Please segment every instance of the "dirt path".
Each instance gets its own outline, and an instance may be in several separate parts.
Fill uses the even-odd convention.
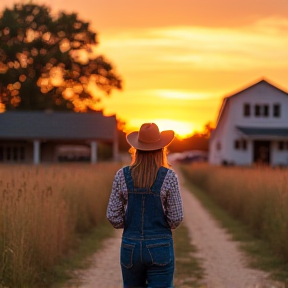
[[[73,280],[62,288],[122,288],[122,280],[120,267],[119,260],[120,244],[121,242],[122,230],[115,230],[114,237],[105,240],[103,248],[92,256],[92,262],[91,268],[84,271],[78,271],[77,273],[79,278],[75,284]]]
[[[219,225],[202,206],[200,202],[188,191],[184,184],[183,176],[178,171],[179,180],[181,184],[181,191],[184,208],[184,220],[190,234],[193,243],[198,249],[197,256],[203,260],[202,264],[206,272],[205,281],[204,281],[208,287],[219,288],[250,288],[263,287],[267,275],[260,271],[250,269],[246,267],[246,263],[244,255],[239,251],[237,242],[232,241],[229,235]]]
[[[267,275],[260,271],[250,269],[246,267],[245,258],[238,248],[237,243],[232,241],[227,233],[218,224],[202,206],[199,202],[185,187],[182,175],[178,172],[179,178],[181,185],[181,191],[184,207],[184,220],[191,236],[192,242],[198,249],[197,256],[203,260],[202,264],[206,272],[204,282],[207,288],[275,288],[283,286],[269,284],[265,279]],[[118,288],[122,287],[121,274],[119,262],[119,250],[122,230],[115,231],[115,237],[106,240],[104,248],[93,256],[93,265],[90,269],[81,274],[81,280],[82,284],[69,286],[64,287],[83,288]]]

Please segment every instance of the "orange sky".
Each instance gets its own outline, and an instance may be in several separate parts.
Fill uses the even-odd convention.
[[[215,121],[223,97],[259,79],[264,77],[288,91],[288,0],[261,1],[257,0],[176,0],[145,0],[141,1],[123,0],[107,0],[103,1],[89,0],[69,0],[69,6],[67,1],[52,0],[46,1],[35,1],[35,3],[47,3],[56,11],[77,12],[80,19],[90,22],[93,28],[98,33],[99,43],[95,52],[105,55],[115,66],[117,71],[123,78],[123,92],[114,91],[110,97],[103,100],[102,105],[106,114],[116,113],[118,118],[126,122],[128,129],[139,127],[143,122],[156,122],[161,129],[173,129],[179,134],[183,135],[202,130],[203,126],[210,121]],[[11,5],[12,0],[1,0],[0,9],[5,5]]]

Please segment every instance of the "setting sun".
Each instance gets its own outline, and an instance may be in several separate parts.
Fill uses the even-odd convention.
[[[195,127],[194,127],[193,123],[168,119],[149,119],[151,120],[139,119],[141,120],[137,119],[129,121],[131,122],[129,123],[133,125],[125,131],[128,132],[139,130],[139,129],[143,123],[156,123],[159,128],[160,131],[167,130],[173,130],[175,133],[176,137],[180,138],[178,139],[183,139],[188,137],[192,135],[195,131]]]
[[[156,119],[152,121],[155,122],[158,126],[160,130],[160,131],[167,130],[174,130],[175,133],[177,137],[181,139],[186,138],[192,135],[194,131],[193,123],[177,121],[176,120],[160,119]]]

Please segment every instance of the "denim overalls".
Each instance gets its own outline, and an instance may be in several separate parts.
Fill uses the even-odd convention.
[[[173,287],[174,261],[174,253],[171,229],[166,221],[160,196],[160,190],[168,170],[166,167],[160,167],[157,174],[156,180],[150,189],[141,188],[135,190],[129,166],[123,168],[126,183],[128,191],[128,202],[125,216],[124,229],[122,239],[120,259],[123,279],[124,288],[146,287],[153,288],[168,288]]]

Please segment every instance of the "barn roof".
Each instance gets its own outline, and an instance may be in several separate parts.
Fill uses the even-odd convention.
[[[276,89],[281,92],[287,95],[288,97],[288,93],[285,91],[277,87],[271,83],[271,82],[264,79],[261,79],[261,80],[242,89],[230,95],[225,97],[223,100],[218,116],[217,120],[217,124],[216,124],[217,126],[221,118],[225,108],[227,105],[230,99],[236,97],[234,96],[238,96],[241,93],[253,87],[263,83],[267,84],[275,89]]]
[[[31,111],[27,112],[6,112],[0,114],[0,139],[30,139],[79,140],[95,139],[99,140],[114,141],[116,128],[117,123],[115,115],[108,117],[99,112],[78,113],[72,112],[38,112]]]
[[[273,84],[272,83],[272,82],[267,80],[263,78],[263,79],[260,80],[241,89],[236,92],[235,92],[225,98],[230,98],[234,97],[243,92],[251,88],[260,84],[264,84],[263,83],[267,84],[275,89],[276,89],[281,92],[287,95],[288,97],[288,93],[282,89],[281,89],[275,85]]]

